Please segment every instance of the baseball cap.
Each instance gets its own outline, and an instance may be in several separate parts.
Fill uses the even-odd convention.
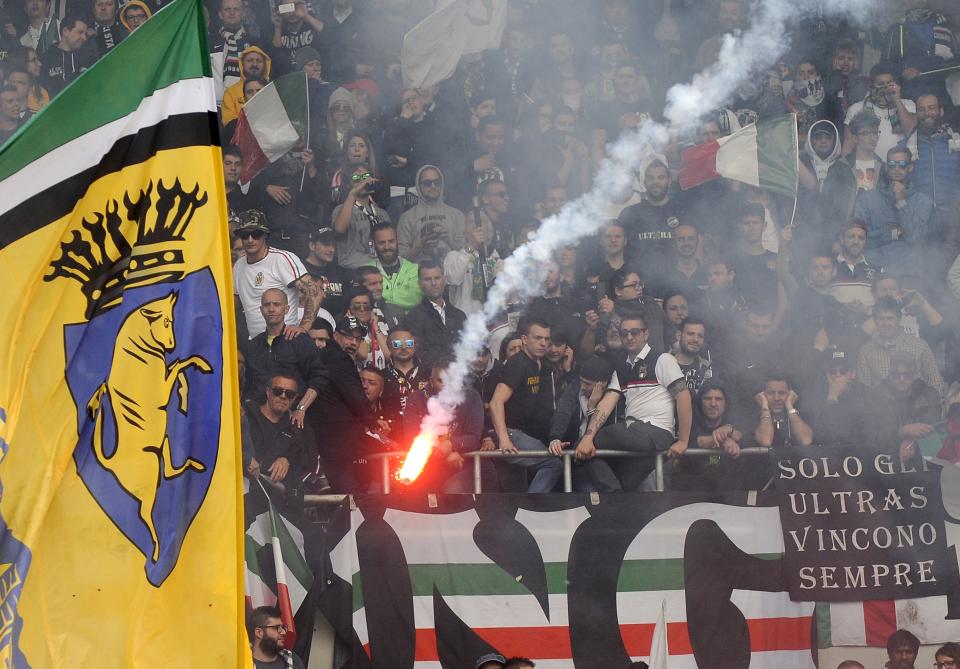
[[[319,229],[310,231],[308,236],[310,241],[317,241],[331,244],[335,242],[336,236],[335,231],[329,227],[324,227]]]
[[[343,334],[352,334],[355,332],[359,332],[360,336],[364,336],[368,333],[366,327],[355,317],[351,315],[343,315],[336,322],[336,331],[337,331]]]
[[[269,233],[270,230],[266,223],[266,217],[264,213],[255,209],[251,209],[240,213],[237,218],[239,222],[236,230],[260,230]]]
[[[506,663],[506,658],[502,655],[498,653],[488,653],[479,657],[475,662],[475,669],[479,669],[485,664],[489,662],[497,662],[503,665]]]

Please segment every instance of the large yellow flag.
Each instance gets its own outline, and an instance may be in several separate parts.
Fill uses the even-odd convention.
[[[0,308],[0,667],[241,667],[248,653],[242,624],[242,534],[234,331],[224,184],[216,132],[215,103],[200,0],[175,0],[83,75],[0,150],[0,272],[5,290]]]

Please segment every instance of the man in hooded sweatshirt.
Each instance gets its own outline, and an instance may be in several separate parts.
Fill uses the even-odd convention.
[[[271,58],[259,46],[250,46],[242,51],[239,58],[240,64],[240,80],[225,90],[221,110],[222,123],[225,125],[238,118],[240,110],[246,101],[243,93],[245,80],[249,76],[260,77],[267,81],[271,81]]]
[[[444,202],[444,176],[439,167],[432,165],[423,165],[416,174],[416,185],[419,198],[417,205],[402,214],[398,224],[398,241],[400,254],[405,258],[416,263],[425,258],[430,258],[442,261],[449,251],[464,248],[465,218],[463,213]]]
[[[87,22],[78,16],[67,16],[60,23],[60,41],[41,56],[41,82],[52,96],[56,95],[90,66],[95,59],[95,53],[83,48],[87,40]]]
[[[823,238],[835,235],[838,226],[850,216],[856,191],[855,174],[841,158],[842,148],[841,136],[836,126],[830,120],[818,120],[808,130],[804,149],[800,154],[800,194],[797,220],[802,222],[797,235],[798,246],[807,256]]]
[[[120,23],[131,33],[141,26],[152,16],[153,12],[148,4],[140,0],[130,0],[120,8],[119,17]]]

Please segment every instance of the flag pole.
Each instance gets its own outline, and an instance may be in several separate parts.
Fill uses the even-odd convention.
[[[797,123],[797,117],[796,113],[792,113],[793,122],[792,129],[793,127],[794,140],[793,145],[796,149],[795,156],[795,176],[794,203],[788,227],[793,227],[795,223],[795,217],[797,209],[799,196],[799,177],[800,163],[799,140],[799,133]],[[840,141],[839,134],[836,142]]]
[[[305,70],[304,69],[305,87],[306,111],[306,127],[305,150],[310,148],[310,106],[309,99],[310,95],[309,90],[309,79]],[[306,166],[304,163],[301,177],[300,192],[302,192],[305,180]]]

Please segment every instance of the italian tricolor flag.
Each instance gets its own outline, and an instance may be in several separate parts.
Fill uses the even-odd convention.
[[[389,508],[378,518],[364,518],[361,509],[350,512],[350,530],[330,553],[334,573],[352,586],[352,627],[359,645],[377,663],[392,655],[390,640],[405,635],[404,627],[379,638],[379,649],[368,625],[368,604],[402,612],[411,604],[409,625],[414,629],[414,669],[440,669],[440,649],[444,641],[443,624],[437,615],[437,598],[474,633],[505,656],[518,655],[534,658],[539,669],[567,669],[572,666],[571,612],[568,597],[571,576],[567,566],[574,534],[591,516],[584,506],[551,511],[518,509],[515,520],[529,532],[544,562],[547,609],[519,578],[506,571],[477,546],[476,538],[481,520],[474,508],[453,513],[421,513]],[[658,655],[655,630],[659,625],[666,628],[666,647],[658,654],[669,655],[669,669],[697,669],[687,622],[687,599],[684,587],[684,537],[690,524],[699,519],[712,519],[750,555],[776,557],[784,551],[777,507],[748,508],[699,503],[671,509],[643,528],[627,549],[618,570],[616,601],[619,634],[629,657],[648,660]],[[749,629],[753,669],[814,669],[810,650],[814,604],[790,601],[788,593],[737,590],[730,600],[742,611]],[[358,535],[380,532],[386,523],[396,534],[405,557],[405,578],[390,580],[390,588],[399,594],[409,587],[413,602],[386,595],[369,559],[362,569],[357,550]],[[588,608],[596,602],[580,602]]]
[[[276,79],[256,94],[242,107],[232,141],[243,152],[243,166],[240,183],[249,183],[260,171],[292,149],[299,139],[309,140],[309,103],[306,74],[302,72],[296,72]]]
[[[749,125],[728,136],[689,148],[683,152],[679,180],[682,189],[687,190],[714,179],[723,177],[744,183],[793,198],[797,196],[799,169],[799,150],[796,114],[789,114]]]
[[[244,502],[248,525],[245,534],[246,602],[251,609],[261,606],[275,606],[279,608],[282,622],[288,628],[283,645],[289,649],[293,648],[298,637],[294,619],[315,579],[305,560],[304,537],[301,531],[278,511],[262,484],[258,481],[251,486],[248,479],[244,478],[245,495]]]
[[[888,636],[898,629],[905,629],[915,634],[922,644],[940,644],[960,638],[960,620],[947,620],[947,601],[945,596],[916,599],[835,603],[819,603],[816,608],[818,645],[822,648],[833,646],[864,646],[885,647]]]

